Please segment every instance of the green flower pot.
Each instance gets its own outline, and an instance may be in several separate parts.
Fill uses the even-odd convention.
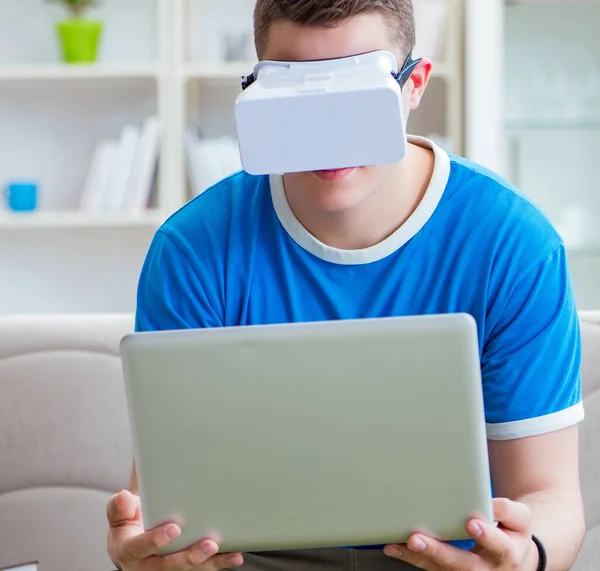
[[[70,20],[64,21],[57,23],[57,31],[61,44],[63,61],[70,64],[76,64],[93,63],[97,61],[98,50],[103,30],[103,22],[82,20],[74,18]]]

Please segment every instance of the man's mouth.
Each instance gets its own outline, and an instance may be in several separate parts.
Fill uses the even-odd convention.
[[[346,177],[356,169],[354,168],[345,168],[343,169],[333,169],[329,170],[315,171],[314,174],[323,180],[330,181],[340,180]]]

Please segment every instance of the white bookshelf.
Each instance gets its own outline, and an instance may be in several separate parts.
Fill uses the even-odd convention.
[[[165,137],[161,144],[157,183],[151,203],[152,212],[129,214],[118,212],[91,214],[78,208],[96,146],[104,138],[118,139],[124,126],[130,123],[141,125],[148,116],[158,116],[162,121],[170,108],[167,70],[172,30],[167,30],[170,0],[104,0],[89,16],[105,22],[99,61],[91,65],[68,65],[61,62],[54,23],[66,15],[62,7],[37,0],[3,0],[3,19],[0,23],[0,123],[4,141],[0,141],[0,189],[13,180],[36,180],[40,186],[39,209],[30,215],[10,214],[3,196],[0,211],[0,231],[29,231],[33,228],[67,228],[74,230],[88,227],[109,229],[113,227],[139,229],[141,225],[156,225],[157,211],[162,212],[162,193],[169,170],[162,158],[168,156]]]
[[[49,65],[6,65],[0,66],[0,82],[48,80],[52,81],[80,79],[159,79],[162,70],[157,66],[152,64],[142,65],[112,64],[104,65],[69,66],[61,64]]]
[[[80,229],[91,228],[95,229],[110,228],[142,228],[157,229],[167,217],[159,210],[149,210],[141,214],[109,213],[93,214],[75,211],[58,211],[27,213],[14,213],[4,212],[0,213],[0,226],[4,230],[25,230]]]
[[[233,105],[241,87],[241,78],[251,72],[256,58],[251,41],[253,4],[250,0],[103,0],[90,16],[105,22],[98,64],[71,66],[61,64],[54,24],[65,15],[59,6],[39,0],[1,0],[0,44],[0,191],[12,179],[34,179],[40,183],[40,210],[30,214],[9,214],[0,194],[0,264],[4,275],[19,281],[23,273],[14,266],[16,259],[28,260],[28,275],[48,273],[47,259],[56,259],[55,267],[68,267],[69,245],[77,246],[82,283],[89,281],[87,298],[81,297],[79,307],[93,310],[94,268],[103,267],[105,272],[116,266],[114,281],[131,290],[152,236],[163,221],[194,195],[188,183],[185,137],[188,127],[197,126],[205,137],[235,136]],[[102,139],[118,137],[126,123],[140,124],[152,114],[159,118],[162,128],[156,183],[148,211],[136,214],[117,212],[93,215],[78,208],[96,145]],[[462,152],[462,0],[416,0],[416,2],[446,1],[450,7],[445,41],[434,66],[433,79],[422,107],[411,119],[410,131],[423,136],[436,132],[451,141],[450,151]],[[249,46],[243,57],[226,62],[222,40],[225,34],[246,34]],[[0,313],[27,303],[0,284]],[[113,310],[133,309],[133,291],[114,295]],[[54,300],[65,284],[55,286],[49,305],[63,307]],[[21,258],[14,258],[13,248],[19,247],[27,254]],[[102,300],[95,307],[105,309],[108,301]],[[65,299],[78,293],[65,291]],[[115,247],[117,236],[123,247]]]
[[[247,62],[199,63],[193,63],[182,66],[181,71],[180,79],[188,80],[195,79],[221,79],[240,80],[243,76],[247,75],[251,72],[255,62]]]
[[[78,209],[95,148],[100,139],[118,138],[126,123],[142,124],[147,117],[155,115],[166,120],[172,107],[169,69],[173,30],[169,27],[170,0],[103,0],[90,16],[103,20],[105,27],[99,60],[97,64],[72,66],[61,63],[54,25],[64,14],[60,6],[37,0],[2,0],[0,24],[0,235],[0,314],[54,312],[91,312],[134,311],[137,279],[151,239],[169,212],[165,209],[164,190],[169,188],[167,160],[169,156],[169,133],[162,139],[157,188],[148,210],[132,214],[122,212],[92,213]],[[6,184],[13,179],[34,179],[40,184],[40,209],[32,213],[11,213],[5,207],[3,192]]]
[[[38,50],[25,51],[12,60],[0,58],[0,96],[7,92],[12,99],[4,113],[10,112],[13,119],[8,128],[21,133],[20,116],[25,117],[42,101],[54,99],[53,105],[42,105],[36,118],[40,127],[16,137],[24,148],[27,134],[37,140],[26,161],[30,171],[18,160],[0,163],[0,184],[13,178],[39,179],[43,195],[41,210],[36,213],[41,225],[65,223],[70,228],[82,228],[89,224],[97,226],[100,215],[90,216],[76,209],[92,157],[94,142],[109,133],[117,137],[119,127],[128,121],[143,121],[141,110],[158,115],[163,126],[158,181],[151,207],[166,213],[176,210],[191,197],[187,182],[184,136],[187,126],[194,124],[213,137],[222,134],[235,136],[232,120],[232,107],[240,88],[241,77],[252,72],[254,52],[249,48],[247,61],[223,61],[221,37],[225,30],[246,33],[251,41],[252,3],[247,0],[104,0],[103,7],[93,15],[105,21],[104,50],[98,63],[93,65],[71,66],[58,63],[57,40],[52,36],[54,21],[61,16],[60,10],[33,0],[3,0],[11,4],[14,21],[4,25],[27,29],[20,15],[33,10],[39,15],[33,26],[44,40]],[[432,81],[423,106],[411,119],[412,132],[425,135],[436,132],[451,142],[450,151],[461,153],[463,146],[462,119],[462,0],[446,0],[450,8],[443,56],[434,64]],[[63,132],[59,144],[48,142],[48,135],[56,126],[49,118],[55,105],[74,135],[72,141]],[[146,32],[145,50],[139,46],[145,42],[137,38],[137,49],[131,49],[132,33],[128,33],[121,11],[133,22],[153,23]],[[31,228],[32,222],[25,218],[4,216],[0,217],[0,229]],[[75,150],[76,166],[58,167],[70,143]],[[127,224],[127,215],[106,214],[104,227]],[[93,117],[102,114],[107,121],[92,121],[83,136],[76,129],[86,122],[86,113]],[[97,106],[86,100],[85,87],[105,93],[95,96]],[[139,224],[139,217],[133,216],[130,224],[135,227]],[[69,118],[67,106],[76,110]],[[40,154],[40,166],[36,166],[36,153]],[[231,14],[237,14],[237,19],[233,25]],[[111,102],[104,104],[101,100],[103,96]],[[137,106],[135,99],[143,101],[143,105]],[[444,0],[416,0],[422,2]]]

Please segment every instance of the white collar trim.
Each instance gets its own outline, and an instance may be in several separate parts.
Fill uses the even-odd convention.
[[[435,211],[442,197],[448,182],[450,174],[450,160],[448,154],[431,141],[421,137],[409,136],[409,142],[433,150],[435,157],[434,169],[430,183],[422,200],[415,211],[401,227],[385,240],[371,247],[357,250],[343,250],[326,245],[309,233],[296,217],[287,200],[282,175],[270,175],[271,195],[275,211],[281,224],[293,240],[304,249],[321,259],[332,263],[344,265],[355,265],[372,263],[380,260],[392,254],[412,239],[427,223]]]

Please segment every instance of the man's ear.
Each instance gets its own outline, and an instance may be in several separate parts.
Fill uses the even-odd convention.
[[[406,85],[409,90],[409,100],[410,110],[414,110],[418,108],[430,78],[432,69],[432,63],[430,60],[423,58],[414,69],[410,78]]]

